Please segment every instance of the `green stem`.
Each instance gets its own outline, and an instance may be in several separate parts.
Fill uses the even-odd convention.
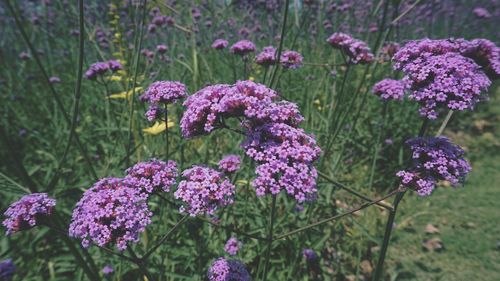
[[[169,136],[168,119],[168,111],[167,104],[164,105],[165,113],[165,127],[166,125],[165,132],[165,142],[166,142],[165,146],[166,152],[166,156],[165,158],[168,162],[169,154]]]
[[[267,279],[268,272],[269,268],[269,263],[271,251],[272,250],[273,234],[274,222],[275,218],[276,204],[277,195],[273,195],[271,210],[270,217],[270,225],[267,240],[268,242],[267,247],[263,277],[263,281],[266,281]]]
[[[143,255],[142,260],[146,260],[151,254],[165,242],[172,233],[188,219],[189,215],[186,215],[178,221],[163,237],[159,240],[157,244],[152,247]]]
[[[283,42],[284,40],[286,27],[288,15],[289,0],[285,0],[285,8],[282,26],[280,41],[277,53],[275,58],[276,64],[270,80],[269,87],[272,88],[277,73],[279,69],[279,64],[282,51],[283,47]]]

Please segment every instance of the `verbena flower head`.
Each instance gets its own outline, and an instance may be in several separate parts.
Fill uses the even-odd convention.
[[[132,186],[123,179],[115,178],[105,178],[100,180],[85,192],[73,211],[72,220],[69,229],[69,236],[82,239],[82,246],[86,248],[93,244],[100,246],[106,246],[110,244],[116,244],[117,248],[122,251],[126,249],[129,242],[135,243],[139,242],[139,234],[145,231],[146,226],[150,224],[152,213],[148,208],[146,201],[148,195],[139,188]]]
[[[454,186],[464,182],[466,175],[471,171],[471,167],[467,161],[463,158],[464,151],[459,147],[451,143],[447,137],[418,137],[407,141],[413,153],[413,164],[411,168],[407,170],[398,171],[397,176],[401,178],[401,185],[414,189],[420,195],[430,195],[435,188],[437,181],[442,180],[450,182]]]
[[[299,53],[295,51],[285,51],[281,56],[280,61],[281,65],[285,68],[289,68],[294,69],[298,68],[302,66],[303,58],[303,56]]]
[[[149,103],[149,108],[145,115],[150,122],[161,117],[163,110],[160,106],[162,104],[166,104],[175,103],[179,99],[185,98],[187,95],[187,90],[185,85],[177,81],[156,81],[150,85],[144,94],[140,96],[141,101]]]
[[[106,62],[96,62],[98,63],[93,63],[85,73],[86,78],[90,80],[94,80],[99,76],[101,76],[105,74],[109,69],[109,64]]]
[[[471,41],[464,40],[459,38],[456,43],[460,46],[458,48],[461,54],[474,60],[474,62],[481,66],[486,75],[492,80],[500,79],[500,47],[496,46],[492,41],[485,39],[475,39]]]
[[[252,41],[246,40],[241,40],[237,42],[230,47],[230,51],[234,54],[243,56],[249,53],[254,52],[256,51],[256,47],[254,43]]]
[[[228,45],[229,44],[227,40],[221,39],[217,39],[212,43],[211,48],[218,50],[220,50],[225,49]]]
[[[251,183],[256,189],[257,196],[262,196],[266,194],[271,194],[275,195],[284,190],[291,196],[292,196],[300,203],[305,201],[309,198],[314,197],[317,191],[316,186],[317,171],[312,164],[318,159],[321,151],[313,137],[307,134],[302,130],[283,123],[277,123],[273,124],[268,124],[256,127],[249,130],[246,141],[242,145],[249,157],[258,163],[256,170],[257,178]]]
[[[123,68],[122,64],[119,61],[115,60],[111,60],[107,62],[109,66],[109,69],[114,72],[119,71],[117,70],[122,70]]]
[[[11,280],[15,274],[16,268],[14,264],[11,259],[8,259],[1,262],[0,263],[0,280],[5,281]]]
[[[250,276],[243,263],[237,260],[227,260],[222,257],[214,261],[210,267],[208,271],[208,279],[211,281],[249,281],[251,280]]]
[[[311,249],[307,248],[305,249],[303,249],[303,255],[307,262],[308,261],[312,261],[317,259],[318,257],[315,251]]]
[[[113,273],[114,271],[113,267],[110,265],[108,264],[104,266],[102,270],[102,273],[105,275],[109,275]]]
[[[404,82],[399,80],[389,79],[385,79],[375,84],[372,90],[373,94],[378,96],[384,100],[402,100],[404,96],[405,91],[405,87]]]
[[[276,49],[272,46],[266,46],[268,47],[264,47],[263,51],[256,55],[255,59],[255,63],[259,65],[266,66],[268,66],[276,64]]]
[[[49,78],[49,82],[53,84],[60,83],[61,81],[61,79],[60,78],[56,76],[53,76]]]
[[[216,211],[218,207],[225,206],[234,203],[235,187],[225,175],[211,168],[200,166],[194,166],[191,168],[183,171],[182,175],[185,179],[180,182],[176,191],[174,194],[175,198],[183,201],[183,205],[180,208],[180,212],[186,212],[193,216],[208,214],[211,215]]]
[[[156,46],[156,50],[158,53],[163,54],[167,52],[168,48],[166,45],[162,44]]]
[[[218,164],[219,170],[224,172],[227,173],[232,173],[240,169],[241,159],[238,155],[228,155],[221,159]]]
[[[366,43],[360,40],[352,38],[350,35],[343,33],[333,33],[326,41],[334,48],[342,50],[348,57],[352,63],[357,64],[364,64],[372,62],[374,60],[374,56]]]
[[[150,194],[157,191],[169,192],[171,187],[176,183],[176,179],[178,176],[177,162],[170,160],[166,162],[156,159],[152,159],[146,162],[140,162],[131,167],[126,170],[127,176],[125,179],[130,184],[141,188],[143,192]]]
[[[10,235],[17,232],[31,228],[37,225],[43,218],[51,215],[56,204],[56,200],[49,198],[46,193],[33,193],[24,196],[19,200],[11,204],[4,214],[6,217],[2,224],[7,229],[6,234]]]
[[[234,237],[231,237],[226,243],[224,248],[225,252],[229,254],[230,255],[236,255],[242,246],[242,242],[241,242]]]
[[[473,12],[475,16],[477,16],[479,18],[491,18],[492,15],[491,14],[488,10],[482,7],[476,7],[478,8],[474,8]]]
[[[221,84],[205,87],[187,98],[183,104],[186,108],[180,123],[181,129],[184,137],[188,138],[209,133],[219,126],[222,119],[231,117],[254,116],[258,113],[256,111],[264,105],[271,103],[273,98],[277,97],[277,93],[264,85],[249,81],[239,81],[234,85]]]

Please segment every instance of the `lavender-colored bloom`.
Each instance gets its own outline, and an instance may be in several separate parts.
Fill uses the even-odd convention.
[[[179,99],[181,99],[187,96],[187,90],[185,85],[177,81],[158,81],[151,84],[143,95],[140,96],[141,101],[149,103],[149,108],[146,114],[147,120],[152,121],[160,117],[162,112],[159,105],[162,104],[166,104],[175,103]]]
[[[41,219],[51,215],[56,204],[56,200],[49,198],[46,193],[33,193],[24,196],[19,200],[11,204],[4,214],[6,217],[2,224],[7,229],[6,234],[10,235],[17,232],[31,228],[39,224]]]
[[[256,51],[256,47],[254,43],[252,41],[246,40],[241,40],[237,42],[230,47],[230,51],[234,54],[243,56],[251,52],[255,52]]]
[[[227,254],[235,256],[241,248],[242,246],[242,242],[241,242],[234,237],[231,237],[226,243],[224,249]]]
[[[110,67],[109,63],[105,62],[95,62],[97,63],[93,63],[85,73],[86,78],[90,80],[94,80],[99,76],[101,76],[105,74],[110,68]]]
[[[59,83],[61,82],[60,78],[56,76],[53,76],[49,78],[49,82],[53,84]]]
[[[22,52],[19,54],[19,58],[22,60],[26,60],[30,59],[30,54],[27,52]]]
[[[326,41],[334,48],[342,50],[349,58],[351,63],[357,64],[359,63],[364,64],[372,62],[374,60],[374,56],[366,43],[360,40],[352,38],[350,35],[343,33],[333,33]]]
[[[169,192],[171,187],[176,183],[176,179],[178,176],[177,162],[170,160],[166,162],[156,159],[152,159],[146,162],[140,162],[131,167],[126,170],[127,175],[125,180],[134,186],[140,187],[142,191],[149,194],[161,190],[165,192]]]
[[[303,249],[303,255],[307,262],[308,261],[313,261],[317,259],[318,257],[315,251],[311,249],[307,248],[305,249]]]
[[[463,158],[464,151],[458,146],[454,145],[445,137],[418,137],[407,141],[411,148],[413,155],[413,166],[408,170],[399,171],[396,175],[401,178],[401,184],[406,187],[413,188],[420,196],[430,195],[435,188],[437,181],[442,180],[450,182],[454,186],[464,182],[467,174],[471,171],[471,167],[467,161]]]
[[[251,280],[250,276],[243,263],[237,260],[227,260],[222,257],[214,261],[210,267],[208,271],[208,279],[211,281],[249,281]]]
[[[180,212],[186,212],[193,216],[208,214],[212,216],[219,206],[226,206],[234,202],[235,186],[231,183],[229,179],[220,172],[210,168],[201,166],[194,166],[191,168],[183,171],[182,175],[185,179],[180,182],[177,190],[174,194],[175,198],[180,200],[184,203],[180,208]]]
[[[375,84],[372,90],[373,94],[378,96],[384,100],[402,100],[404,96],[405,86],[403,82],[399,80],[389,79],[385,79]]]
[[[109,67],[110,70],[114,72],[119,71],[117,70],[122,70],[123,68],[122,64],[119,61],[115,60],[110,60],[106,63],[108,63]]]
[[[212,43],[211,48],[219,50],[224,49],[229,45],[228,41],[223,39],[217,39]]]
[[[147,196],[141,189],[131,185],[122,179],[116,178],[105,178],[100,180],[85,192],[73,211],[72,220],[69,229],[69,236],[82,239],[82,246],[86,248],[93,244],[100,246],[105,246],[109,244],[115,244],[120,251],[127,249],[127,243],[131,242],[135,243],[139,242],[139,234],[145,231],[146,226],[151,223],[152,212],[149,210],[146,202]]]
[[[264,47],[263,51],[256,56],[255,58],[255,62],[260,65],[264,66],[268,66],[276,64],[276,49],[272,46],[266,46],[268,47]]]
[[[166,45],[162,44],[156,46],[156,51],[161,54],[164,54],[168,49],[168,47]]]
[[[104,266],[102,270],[102,273],[105,275],[109,275],[113,273],[114,271],[113,267],[110,265],[108,264]]]
[[[321,151],[317,145],[314,137],[306,134],[303,130],[281,123],[272,123],[256,127],[249,130],[246,141],[242,145],[249,157],[258,163],[256,170],[257,178],[251,183],[256,189],[257,196],[262,196],[269,193],[275,195],[284,190],[291,196],[292,196],[300,203],[304,202],[310,197],[315,195],[317,191],[316,184],[317,172],[312,163],[318,159]]]
[[[476,39],[469,41],[461,39],[457,39],[458,49],[463,56],[468,57],[474,60],[474,62],[481,66],[486,75],[492,80],[500,79],[500,47],[497,47],[492,41],[485,39]]]
[[[237,155],[228,155],[223,158],[223,159],[219,161],[218,165],[219,169],[220,170],[226,173],[232,173],[240,169],[241,160],[239,156]]]
[[[280,64],[285,68],[289,68],[294,69],[298,68],[302,66],[303,56],[299,53],[295,51],[285,51],[281,56],[280,60]]]
[[[5,281],[11,280],[16,270],[16,267],[10,258],[1,262],[0,263],[0,280]]]
[[[474,15],[478,17],[479,18],[491,18],[492,15],[491,14],[488,10],[482,7],[478,7],[473,10]]]
[[[458,110],[473,109],[474,105],[482,98],[481,93],[489,87],[491,82],[481,68],[471,59],[457,53],[458,45],[455,41],[443,40],[433,40],[425,39],[410,42],[394,55],[393,59],[395,69],[401,70],[407,75],[402,79],[409,84],[410,92],[409,98],[415,100],[421,105],[420,114],[430,119],[435,119],[438,115],[438,110],[444,107],[454,110]]]

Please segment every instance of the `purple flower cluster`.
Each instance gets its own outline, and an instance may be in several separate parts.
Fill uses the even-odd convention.
[[[247,138],[242,145],[249,157],[258,163],[256,170],[257,178],[251,183],[256,189],[257,196],[262,196],[270,193],[275,195],[284,190],[293,197],[300,203],[305,201],[309,198],[314,197],[317,191],[316,186],[317,172],[312,163],[318,159],[321,151],[317,145],[313,136],[308,135],[301,129],[282,123],[271,123],[255,127],[249,130],[247,134]]]
[[[332,34],[326,41],[334,48],[342,50],[349,58],[351,63],[358,64],[364,64],[372,62],[374,60],[374,56],[371,51],[367,44],[361,40],[355,39],[349,35],[344,33],[337,32]]]
[[[420,114],[430,119],[437,118],[439,108],[446,107],[453,110],[472,109],[481,97],[481,93],[489,87],[491,83],[481,67],[472,59],[461,54],[459,49],[460,45],[465,45],[467,41],[463,40],[435,40],[426,39],[410,42],[394,55],[393,59],[395,69],[402,70],[405,74],[403,80],[407,81],[410,89],[410,99],[414,99],[421,105]]]
[[[228,155],[219,161],[218,166],[220,171],[222,171],[226,173],[232,173],[240,169],[241,160],[239,156],[235,155]]]
[[[210,168],[201,166],[194,166],[191,168],[183,171],[182,175],[185,179],[179,183],[178,188],[174,194],[175,198],[179,199],[186,204],[180,207],[180,212],[186,212],[193,216],[208,214],[212,216],[219,206],[226,206],[234,202],[235,187],[226,176],[222,173]]]
[[[155,159],[152,159],[146,162],[140,162],[131,167],[126,170],[127,175],[125,179],[126,181],[134,186],[141,188],[143,192],[150,194],[161,190],[165,192],[169,192],[171,187],[176,183],[176,179],[178,176],[178,170],[176,162],[171,160],[167,162]]]
[[[108,264],[104,266],[102,270],[102,273],[107,276],[108,275],[112,274],[114,271],[113,267],[110,265]]]
[[[272,103],[272,99],[276,97],[277,93],[264,85],[248,81],[239,81],[234,85],[221,84],[205,87],[187,98],[183,104],[187,108],[180,122],[183,136],[187,138],[209,133],[225,118],[247,116],[255,116],[263,106]]]
[[[312,163],[318,159],[320,151],[313,136],[308,135],[301,129],[296,128],[303,119],[296,104],[285,101],[274,101],[277,93],[263,85],[249,81],[239,81],[234,85],[215,85],[204,88],[188,98],[184,103],[187,108],[181,120],[181,127],[184,137],[192,137],[208,133],[217,128],[226,128],[225,120],[229,118],[239,118],[247,136],[247,140],[242,145],[247,155],[259,164],[256,170],[258,177],[251,183],[256,189],[257,195],[262,196],[269,193],[276,194],[282,190],[286,191],[300,202],[313,198],[316,192],[316,183],[317,173]]]
[[[500,79],[500,47],[497,47],[492,41],[485,39],[476,39],[469,41],[461,39],[457,40],[459,46],[458,49],[461,54],[474,60],[474,62],[481,66],[486,75],[492,80]]]
[[[208,279],[211,281],[249,281],[251,280],[250,276],[243,263],[237,260],[227,260],[221,257],[214,261],[210,267],[208,271]]]
[[[478,8],[474,8],[473,12],[475,16],[477,16],[479,18],[491,18],[492,15],[491,14],[488,10],[482,7],[476,7]]]
[[[16,267],[10,258],[1,262],[0,263],[0,280],[5,281],[11,280],[16,270]]]
[[[249,53],[254,52],[256,51],[256,47],[254,43],[252,41],[246,40],[241,40],[237,42],[230,47],[230,51],[234,54],[238,55],[243,56]]]
[[[280,64],[285,68],[289,68],[294,69],[298,68],[302,66],[303,58],[303,56],[299,53],[295,51],[285,51],[281,56],[280,60]]]
[[[435,188],[437,181],[442,180],[450,182],[454,186],[463,183],[467,174],[471,171],[471,167],[467,161],[463,158],[464,151],[459,147],[453,144],[445,137],[418,137],[407,141],[411,148],[413,155],[413,166],[408,170],[399,171],[396,175],[401,178],[401,184],[406,187],[413,188],[420,196],[430,195]]]
[[[402,100],[404,96],[405,88],[404,82],[399,80],[389,79],[385,79],[377,83],[376,83],[372,89],[373,94],[378,96],[384,100]]]
[[[303,255],[307,262],[308,261],[313,261],[317,259],[318,257],[315,251],[311,249],[307,248],[305,249],[303,249]]]
[[[69,236],[82,239],[82,246],[86,248],[93,244],[100,246],[105,246],[109,244],[116,244],[117,248],[122,251],[127,248],[127,243],[132,242],[137,243],[139,240],[139,234],[145,231],[146,226],[151,223],[152,212],[148,209],[147,202],[147,194],[140,189],[128,183],[126,180],[117,178],[105,178],[100,180],[85,192],[73,211],[72,220],[69,229]]]
[[[113,73],[124,68],[123,67],[120,62],[119,62],[115,60],[110,60],[106,62],[99,62],[93,63],[85,73],[86,78],[90,80],[94,80],[99,76],[106,74],[110,69]]]
[[[164,112],[160,105],[161,104],[166,104],[175,103],[179,99],[185,98],[187,94],[186,86],[178,81],[158,81],[151,84],[144,94],[140,96],[141,101],[149,103],[149,108],[145,115],[150,122],[156,119],[161,118]]]
[[[49,198],[46,193],[32,193],[24,196],[19,200],[11,204],[4,214],[6,217],[2,224],[7,229],[6,234],[10,235],[17,232],[31,228],[37,225],[43,217],[50,216],[56,204],[56,200]]]
[[[263,51],[256,55],[255,59],[255,63],[259,65],[266,66],[274,65],[276,62],[276,49],[272,46],[268,46],[263,48]]]
[[[218,50],[225,49],[228,45],[229,44],[227,40],[221,39],[217,39],[212,43],[211,48]]]
[[[236,255],[242,246],[242,242],[241,242],[234,237],[231,237],[226,243],[224,248],[225,252],[229,254],[230,255]]]

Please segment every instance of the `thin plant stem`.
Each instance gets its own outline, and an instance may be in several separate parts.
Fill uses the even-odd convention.
[[[70,149],[73,137],[74,137],[76,125],[78,120],[79,104],[81,96],[81,89],[83,73],[84,49],[84,15],[83,0],[78,0],[79,18],[79,50],[78,61],[77,76],[77,80],[75,84],[74,97],[73,111],[71,120],[70,131],[68,139],[64,151],[54,175],[49,182],[47,190],[51,190],[55,185],[60,175],[60,171],[65,162]]]
[[[447,115],[443,121],[438,131],[435,136],[437,137],[441,136],[446,127],[452,116],[454,111],[450,109]]]
[[[277,73],[279,69],[279,64],[282,51],[285,34],[288,15],[289,0],[285,0],[285,8],[282,26],[280,41],[278,49],[275,58],[276,64],[270,80],[269,87],[272,88]]]
[[[134,107],[136,86],[138,74],[138,67],[140,59],[140,51],[142,47],[143,37],[144,24],[147,10],[147,0],[144,0],[142,14],[139,25],[139,33],[138,37],[135,41],[134,47],[136,48],[135,60],[134,63],[134,74],[132,86],[132,92],[130,104],[129,117],[129,123],[127,144],[126,151],[127,151],[126,158],[126,163],[127,167],[130,166],[130,150],[132,146],[132,137],[134,114]]]
[[[165,157],[167,161],[169,157],[169,136],[168,119],[168,111],[167,104],[164,105],[165,115],[165,142],[166,142],[165,146],[166,152]]]
[[[396,190],[395,190],[380,198],[364,203],[357,207],[343,213],[327,218],[323,219],[319,221],[297,229],[291,231],[281,235],[277,236],[274,240],[279,240],[295,234],[299,233],[326,223],[343,217],[354,213],[384,200],[391,197],[398,192],[399,192],[397,188]]]
[[[277,195],[273,195],[271,209],[270,217],[269,219],[270,223],[269,230],[267,238],[268,242],[267,247],[263,277],[262,281],[266,281],[267,279],[268,272],[269,268],[269,264],[270,256],[272,250],[273,234],[274,223],[275,219],[276,203]]]
[[[155,280],[145,266],[144,259],[140,259],[135,253],[132,248],[129,247],[128,250],[130,254],[135,261],[134,262],[137,266],[144,276],[146,276],[149,281],[151,281]]]
[[[180,219],[163,237],[159,240],[157,244],[152,247],[143,255],[142,260],[146,260],[151,254],[163,244],[174,231],[186,221],[189,217],[189,215],[186,215]]]

